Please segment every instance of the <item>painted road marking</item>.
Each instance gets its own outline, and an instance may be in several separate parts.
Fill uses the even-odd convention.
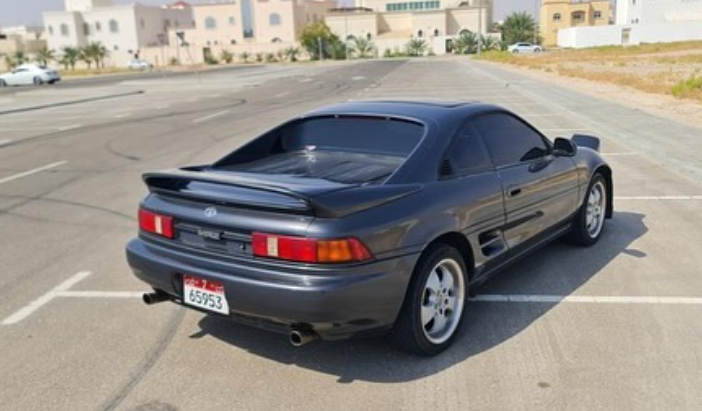
[[[702,200],[702,195],[669,195],[667,196],[615,196],[614,199],[617,200],[645,201],[666,201],[691,200],[693,201],[698,200]]]
[[[55,298],[56,298],[57,293],[67,291],[76,284],[92,274],[90,271],[83,271],[76,274],[40,297],[30,303],[2,321],[1,325],[12,325],[20,322]]]
[[[142,298],[143,292],[115,291],[60,291],[55,293],[55,297],[74,298]]]
[[[468,301],[473,302],[515,303],[573,303],[596,304],[643,304],[666,305],[702,305],[702,298],[696,297],[666,297],[644,296],[585,296],[535,295],[506,295],[494,294],[492,295],[477,295]]]
[[[67,161],[60,161],[30,170],[17,174],[0,179],[0,184],[2,184],[19,179],[25,177],[45,171],[53,168],[58,167],[67,163]]]
[[[123,113],[121,114],[117,114],[112,117],[116,118],[123,118],[131,116],[131,113]]]
[[[283,92],[275,95],[274,98],[281,98],[286,96],[290,94],[290,91],[285,91],[287,92]]]
[[[75,124],[67,126],[58,128],[58,131],[66,131],[76,129],[82,126],[80,125],[82,124]]]
[[[4,139],[0,140],[0,147],[10,144],[12,141],[7,139]]]
[[[193,123],[201,123],[224,115],[229,113],[231,111],[227,110],[225,110],[210,115],[193,120]]]

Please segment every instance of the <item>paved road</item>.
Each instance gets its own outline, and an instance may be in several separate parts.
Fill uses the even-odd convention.
[[[150,79],[120,85],[144,89],[144,94],[41,111],[41,122],[35,112],[0,116],[0,265],[4,273],[0,278],[0,410],[168,410],[215,409],[254,410],[699,410],[702,406],[702,257],[696,250],[702,242],[702,185],[696,171],[700,162],[699,131],[486,65],[460,60],[416,60],[254,70],[246,76],[215,72],[199,85],[185,78],[166,81]],[[212,161],[273,124],[321,104],[352,99],[407,97],[482,100],[509,106],[552,136],[584,132],[602,135],[604,152],[615,169],[617,187],[616,214],[599,244],[587,250],[554,243],[478,290],[478,298],[470,303],[457,345],[436,359],[420,359],[390,350],[383,338],[334,343],[314,343],[296,350],[280,337],[165,304],[146,308],[138,298],[144,287],[130,275],[123,256],[123,244],[135,234],[135,206],[146,191],[138,178],[143,171]],[[38,105],[54,97],[38,94],[32,97]],[[667,140],[660,130],[671,130]]]

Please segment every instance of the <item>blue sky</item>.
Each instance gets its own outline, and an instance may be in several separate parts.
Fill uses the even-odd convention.
[[[25,25],[41,25],[42,20],[41,15],[42,11],[59,11],[63,9],[63,0],[0,0],[0,26]],[[522,11],[533,12],[537,0],[495,0],[494,20],[502,20],[505,15],[513,11]],[[139,3],[143,4],[160,5],[167,1],[161,0],[140,0]],[[115,3],[127,4],[136,2],[133,0],[114,0]],[[186,0],[192,3],[202,3],[211,2],[211,0]]]

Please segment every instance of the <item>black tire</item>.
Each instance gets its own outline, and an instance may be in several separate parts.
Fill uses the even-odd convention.
[[[426,251],[416,265],[399,315],[389,336],[392,342],[397,348],[413,354],[425,356],[433,356],[439,354],[451,345],[458,333],[465,309],[465,301],[468,295],[468,284],[465,264],[461,255],[455,248],[444,244],[437,244]],[[444,301],[448,304],[451,293],[442,294],[448,298],[441,297],[442,293],[433,294],[428,292],[429,278],[442,263],[460,269],[460,281],[453,280],[456,287],[454,294],[454,312],[449,308],[444,308],[442,316],[447,318],[452,315],[458,315],[451,320],[447,320],[444,335],[438,335],[433,340],[429,335],[436,324],[430,325],[434,319],[425,324],[431,328],[427,330],[422,320],[422,308],[435,311],[434,315],[438,316],[441,310],[437,298]],[[444,287],[442,279],[441,287]]]
[[[35,77],[33,80],[34,84],[38,86],[40,86],[44,84],[44,81],[39,77]]]
[[[593,245],[598,241],[604,231],[606,223],[606,211],[608,203],[612,200],[607,197],[608,193],[607,181],[602,174],[596,173],[591,180],[588,186],[588,189],[582,204],[573,219],[571,227],[565,238],[568,243],[585,247]],[[601,194],[605,200],[599,206],[599,221],[600,227],[594,232],[588,224],[588,206],[593,194],[593,188],[597,186],[600,187]]]

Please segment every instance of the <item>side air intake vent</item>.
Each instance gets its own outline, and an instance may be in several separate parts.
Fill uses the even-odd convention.
[[[450,162],[448,158],[447,158],[442,161],[439,172],[441,177],[442,176],[450,176],[452,173],[452,167]]]

